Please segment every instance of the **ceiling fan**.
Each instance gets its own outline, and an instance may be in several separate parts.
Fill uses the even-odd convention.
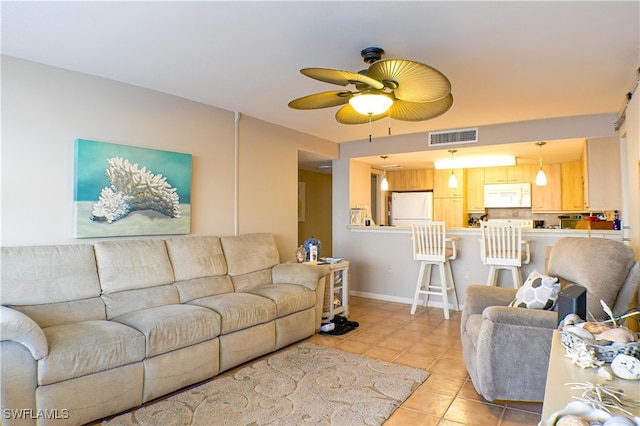
[[[299,70],[302,74],[320,81],[342,86],[355,85],[355,91],[345,90],[338,90],[314,94],[295,99],[288,104],[291,108],[304,110],[311,109],[318,109],[343,105],[336,114],[336,121],[345,124],[362,124],[388,117],[405,121],[422,121],[434,118],[449,110],[453,102],[450,81],[439,71],[422,63],[401,59],[382,59],[384,49],[377,47],[368,47],[361,51],[361,55],[369,67],[358,72],[354,72],[325,68],[306,68]],[[377,101],[383,105],[377,109],[366,102]]]

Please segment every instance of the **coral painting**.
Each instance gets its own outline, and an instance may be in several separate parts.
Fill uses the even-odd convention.
[[[76,144],[75,181],[74,201],[75,207],[75,237],[80,238],[113,236],[189,234],[190,230],[191,155],[187,154],[77,139]]]

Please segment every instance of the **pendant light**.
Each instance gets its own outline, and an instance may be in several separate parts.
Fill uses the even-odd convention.
[[[543,141],[540,142],[536,142],[536,145],[540,146],[539,147],[540,154],[539,157],[539,170],[536,176],[535,181],[536,186],[546,186],[547,184],[547,179],[545,174],[542,168],[542,147],[547,143]]]
[[[450,179],[449,177],[448,186],[450,188],[457,188],[457,179],[454,173],[454,171],[452,168]],[[457,150],[448,150],[449,153],[451,153],[451,157],[452,163],[453,165],[453,157]]]
[[[387,160],[388,156],[384,155],[380,157],[382,158],[384,162],[383,169],[383,178],[382,180],[380,189],[383,191],[387,191],[389,189],[388,182],[386,178],[386,158]]]

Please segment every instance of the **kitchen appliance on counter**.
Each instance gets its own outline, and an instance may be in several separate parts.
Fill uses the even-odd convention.
[[[429,191],[423,191],[419,192],[392,192],[391,197],[391,203],[390,226],[410,226],[414,223],[424,222],[426,220],[433,220],[433,192]]]
[[[531,207],[531,183],[513,183],[511,184],[484,184],[484,208],[516,208]]]

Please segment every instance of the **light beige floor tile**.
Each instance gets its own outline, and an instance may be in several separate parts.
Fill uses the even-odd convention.
[[[533,413],[525,411],[521,411],[507,408],[504,413],[500,426],[512,426],[521,425],[534,426],[538,424],[541,418],[540,414]]]
[[[507,408],[530,412],[538,414],[542,413],[542,402],[519,402],[507,401],[505,404]]]
[[[430,392],[420,387],[402,404],[402,407],[418,411],[428,415],[440,418],[446,413],[451,404],[454,399],[453,395],[448,395]]]
[[[431,426],[435,426],[438,424],[439,418],[416,411],[399,407],[384,424],[384,426],[403,426],[412,425]]]
[[[485,402],[489,402],[483,397],[479,394],[476,391],[470,378],[464,384],[458,395],[458,397],[476,401]]]
[[[345,340],[332,347],[337,349],[352,353],[361,354],[371,347],[371,345],[353,341],[349,340]]]
[[[411,346],[407,351],[408,352],[416,355],[436,357],[440,357],[448,351],[448,348],[442,346],[438,346],[426,343],[417,343]]]
[[[445,419],[471,426],[486,426],[499,425],[504,410],[504,406],[492,405],[460,398],[456,398],[451,405],[444,416]]]
[[[463,361],[463,357],[462,352],[460,348],[451,347],[446,350],[446,352],[441,356],[444,358],[454,359],[458,360]]]
[[[401,364],[411,367],[425,370],[429,371],[430,367],[437,361],[438,357],[422,356],[418,356],[409,352],[405,352],[393,360],[394,363]]]
[[[408,340],[397,337],[397,332],[391,335],[385,336],[376,343],[376,345],[382,347],[396,350],[403,351],[412,346],[412,342]]]
[[[377,359],[389,362],[393,361],[396,358],[402,353],[402,351],[378,346],[371,346],[361,354]]]
[[[454,359],[440,358],[430,367],[430,372],[434,373],[443,374],[447,374],[452,377],[464,378],[468,378],[468,373],[465,365],[462,361]]]
[[[429,335],[425,336],[422,340],[423,343],[427,343],[432,344],[438,346],[448,347],[452,347],[459,338],[455,336],[446,336],[430,333]]]
[[[431,373],[427,379],[420,387],[429,392],[437,393],[456,396],[462,387],[466,380],[461,378],[452,377],[446,374],[439,374]]]

